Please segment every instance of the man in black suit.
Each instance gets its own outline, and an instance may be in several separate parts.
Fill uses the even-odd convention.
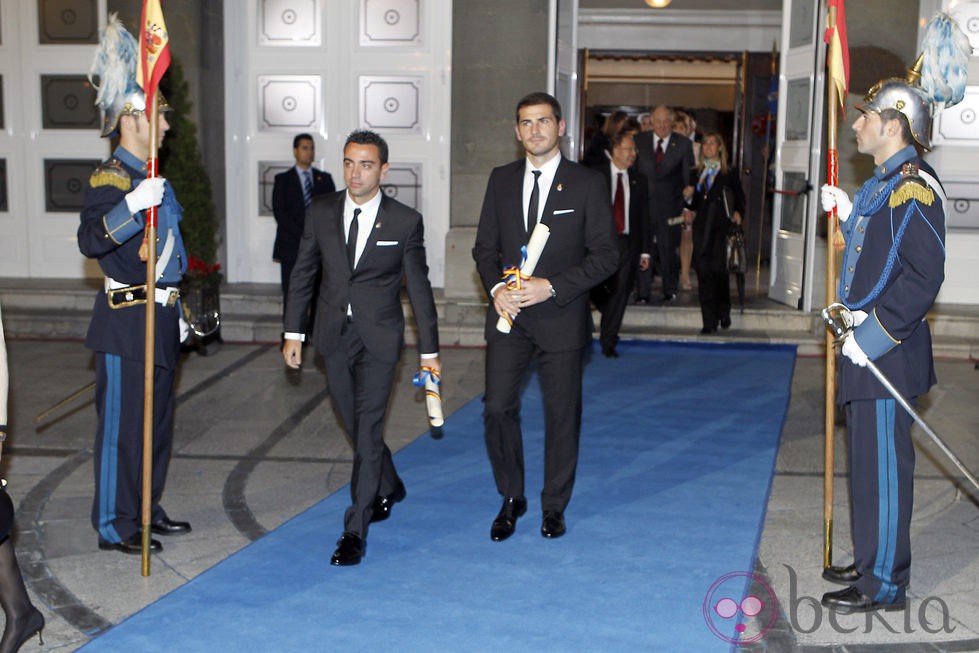
[[[662,279],[662,301],[669,302],[675,301],[679,280],[679,246],[682,234],[684,198],[692,196],[693,189],[689,185],[689,177],[694,164],[693,148],[690,139],[673,131],[674,113],[670,108],[660,105],[652,112],[652,132],[642,132],[635,138],[638,151],[637,169],[649,179],[649,191],[650,211],[658,253],[657,271]],[[648,297],[650,281],[647,276],[640,284],[639,298]]]
[[[618,255],[608,195],[599,174],[560,156],[559,140],[566,130],[559,103],[547,93],[534,93],[523,98],[516,107],[516,135],[526,151],[526,157],[493,170],[489,180],[479,222],[473,254],[479,275],[490,300],[485,329],[487,343],[484,423],[487,450],[503,505],[491,528],[491,540],[501,541],[513,534],[517,520],[526,510],[520,412],[520,389],[534,353],[539,351],[539,371],[545,411],[545,461],[541,535],[552,539],[565,533],[564,511],[570,499],[575,478],[581,418],[582,356],[590,337],[588,290],[616,271]],[[550,227],[550,236],[537,265],[535,275],[512,289],[500,280],[505,267],[518,265],[530,232],[539,221]],[[496,329],[498,317],[513,315],[513,328],[507,335]]]
[[[275,176],[272,196],[273,212],[277,225],[272,258],[280,263],[281,284],[283,296],[283,310],[285,315],[285,302],[288,295],[290,275],[295,263],[304,224],[306,211],[314,196],[336,191],[334,182],[330,174],[311,166],[315,156],[315,144],[312,136],[307,133],[301,133],[294,138],[293,147],[295,166]]]
[[[383,439],[385,413],[402,348],[405,319],[399,293],[404,278],[418,329],[421,365],[439,373],[437,316],[426,263],[423,217],[417,212],[380,192],[380,183],[388,171],[388,145],[378,134],[368,131],[355,131],[345,141],[343,165],[346,190],[313,198],[291,279],[285,321],[284,361],[292,369],[300,368],[304,318],[321,264],[323,269],[312,341],[324,358],[329,389],[342,426],[355,447],[350,489],[353,502],[345,513],[344,530],[330,563],[340,566],[358,564],[364,554],[369,523],[388,518],[393,504],[405,499],[405,488],[395,469],[390,452]]]
[[[611,160],[595,167],[604,177],[610,190],[612,210],[618,236],[619,266],[617,272],[591,291],[592,299],[601,313],[600,342],[603,354],[607,357],[617,357],[616,345],[629,295],[635,282],[637,270],[648,271],[652,249],[648,194],[648,179],[632,167],[636,158],[636,147],[633,135],[627,131],[612,136]]]

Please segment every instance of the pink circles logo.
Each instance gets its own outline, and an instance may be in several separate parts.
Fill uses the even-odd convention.
[[[778,603],[775,593],[765,580],[751,572],[740,571],[727,573],[713,583],[705,597],[702,607],[703,615],[708,627],[715,636],[730,643],[744,645],[762,640],[775,625],[779,612]]]

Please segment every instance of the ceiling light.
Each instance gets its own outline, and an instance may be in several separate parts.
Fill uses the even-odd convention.
[[[671,0],[644,0],[647,5],[652,8],[664,8],[670,4]]]

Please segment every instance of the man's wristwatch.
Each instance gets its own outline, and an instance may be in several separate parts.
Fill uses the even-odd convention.
[[[556,291],[551,283],[550,285],[549,283],[549,290],[550,296],[552,299],[556,298]]]

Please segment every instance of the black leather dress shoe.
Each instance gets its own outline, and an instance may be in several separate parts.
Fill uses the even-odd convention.
[[[602,346],[602,353],[605,357],[610,358],[615,358],[620,357],[616,350],[615,346]]]
[[[708,335],[713,334],[716,332],[716,328],[706,327],[704,327],[698,332],[702,335]]]
[[[348,532],[344,532],[337,543],[337,547],[331,559],[331,564],[335,566],[350,566],[359,564],[364,554],[365,545],[361,537],[353,533]]]
[[[151,526],[151,532],[157,535],[168,536],[181,535],[191,532],[192,528],[189,522],[177,521],[172,520],[165,516],[164,518],[152,523]]]
[[[566,529],[563,512],[557,511],[546,511],[543,515],[541,530],[541,535],[546,538],[558,538],[565,534]]]
[[[393,505],[402,501],[406,496],[406,491],[404,485],[400,484],[396,490],[390,494],[383,496],[379,495],[374,499],[371,523],[383,521],[389,518]]]
[[[844,612],[866,612],[874,610],[881,610],[888,611],[901,610],[905,609],[906,599],[902,596],[899,600],[891,602],[878,602],[863,593],[854,585],[841,590],[827,593],[822,596],[821,604],[825,607]]]
[[[846,567],[838,567],[832,566],[825,568],[822,573],[822,578],[828,581],[844,585],[851,585],[857,581],[861,576],[853,564]]]
[[[725,330],[730,328],[732,323],[730,317],[726,317],[728,318],[722,318],[720,321],[720,327]]]
[[[129,554],[142,555],[142,538],[141,533],[136,533],[119,542],[111,543],[100,540],[98,544],[100,550],[109,551],[118,551]],[[151,538],[149,546],[150,553],[158,553],[162,551],[162,544],[158,541]]]
[[[502,507],[492,524],[491,531],[491,539],[498,542],[507,539],[514,533],[517,519],[526,513],[527,503],[524,497],[511,498],[504,499]]]

